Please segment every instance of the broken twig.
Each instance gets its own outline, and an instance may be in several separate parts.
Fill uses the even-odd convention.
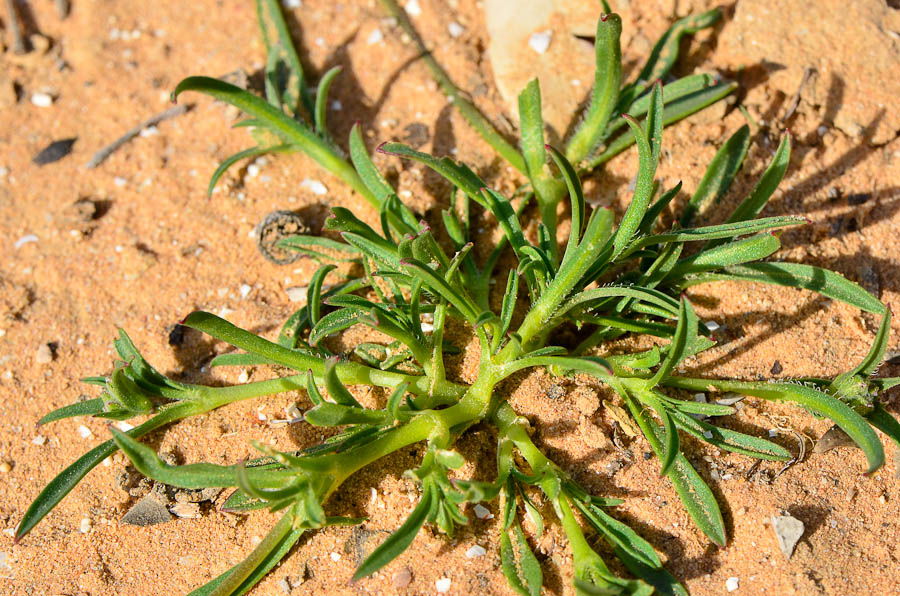
[[[144,129],[157,124],[163,121],[180,115],[185,113],[193,107],[189,104],[182,104],[166,110],[142,122],[111,143],[95,153],[91,160],[85,165],[86,169],[91,169],[97,166],[110,156],[114,152],[126,143],[138,135]]]

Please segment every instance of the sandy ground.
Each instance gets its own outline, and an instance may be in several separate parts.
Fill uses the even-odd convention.
[[[169,108],[167,94],[184,75],[261,71],[264,57],[251,1],[140,3],[74,0],[71,16],[62,21],[49,1],[22,4],[36,50],[24,56],[13,55],[8,34],[0,72],[0,458],[0,593],[20,595],[185,594],[240,560],[273,522],[266,512],[239,518],[214,511],[143,529],[118,523],[133,501],[115,482],[125,463],[120,454],[92,472],[18,547],[11,536],[27,505],[59,470],[109,435],[102,420],[72,419],[36,429],[40,415],[95,391],[77,379],[111,370],[111,341],[122,327],[158,369],[196,381],[236,382],[241,371],[209,372],[203,365],[225,346],[191,333],[179,347],[168,343],[170,327],[195,308],[215,312],[271,338],[293,307],[285,289],[306,284],[315,267],[309,262],[280,267],[262,260],[250,235],[255,224],[275,208],[300,210],[318,229],[329,205],[345,205],[372,219],[368,206],[301,156],[269,158],[256,175],[235,168],[212,200],[205,199],[206,180],[221,159],[252,144],[245,131],[230,131],[235,112],[199,96],[184,96],[194,109],[135,139],[94,170],[83,168],[95,151],[147,117]],[[765,214],[805,214],[813,223],[784,235],[783,259],[825,265],[863,284],[898,312],[900,293],[895,251],[900,233],[900,143],[886,88],[899,79],[897,13],[890,2],[858,2],[845,20],[836,2],[815,3],[817,10],[744,1],[728,8],[726,22],[698,37],[679,72],[720,71],[742,83],[741,101],[763,125],[728,201],[734,204],[749,190],[776,146],[778,131],[788,124],[798,140],[790,171]],[[613,419],[570,383],[554,401],[556,379],[536,371],[508,389],[517,408],[535,421],[537,441],[591,491],[627,500],[617,513],[651,541],[694,595],[724,594],[727,578],[738,578],[738,594],[900,594],[900,523],[897,455],[890,445],[886,467],[864,478],[862,453],[847,448],[810,457],[777,476],[780,465],[764,464],[748,477],[753,461],[690,444],[690,455],[718,495],[729,531],[728,548],[711,547],[693,526],[640,439],[621,452],[611,445]],[[343,65],[329,119],[339,140],[360,119],[371,147],[384,140],[406,140],[438,154],[454,153],[503,191],[519,183],[446,103],[415,54],[375,2],[307,0],[292,12],[304,60],[314,79],[332,65]],[[401,476],[422,451],[413,448],[357,475],[333,505],[334,511],[371,517],[362,529],[326,529],[307,538],[252,594],[280,594],[279,580],[307,578],[294,594],[433,594],[439,577],[451,579],[450,594],[510,594],[500,570],[496,519],[476,520],[452,540],[425,529],[410,550],[375,577],[350,585],[355,562],[402,521],[416,499],[415,487]],[[721,323],[721,344],[693,366],[698,372],[744,378],[838,373],[866,354],[876,323],[849,307],[787,289],[721,283],[690,291],[704,318]],[[279,418],[287,405],[307,399],[298,394],[226,408],[155,434],[148,441],[184,461],[232,462],[252,455],[251,437],[287,450],[310,444],[318,434],[260,425],[259,414]],[[481,6],[468,0],[422,0],[417,24],[453,77],[489,115],[505,111],[484,51],[488,43]],[[679,178],[692,191],[716,149],[744,118],[723,106],[667,130],[660,174],[667,186]],[[703,2],[618,2],[625,23],[624,54],[629,72],[676,15],[703,8]],[[781,427],[818,439],[830,426],[796,409],[748,401],[732,425],[761,433]],[[446,200],[446,187],[417,166],[381,156],[377,160],[422,212]],[[536,541],[549,594],[570,594],[570,555],[558,529],[551,528]],[[637,157],[628,152],[587,188],[592,200],[622,208]],[[784,511],[805,522],[806,531],[790,561],[779,551],[769,518]],[[31,159],[52,141],[77,137],[69,156],[39,167]],[[462,451],[476,457],[493,441],[485,428],[464,441]],[[791,20],[804,17],[817,29],[801,44]],[[804,70],[816,67],[787,121]],[[322,182],[328,194],[318,196],[299,183],[307,178]],[[776,440],[796,450],[795,434],[778,431]],[[464,554],[474,543],[486,547],[486,555],[470,559]],[[412,581],[401,590],[393,582],[407,570]],[[455,370],[463,379],[472,374],[461,359]],[[464,28],[457,38],[447,32],[451,20]]]

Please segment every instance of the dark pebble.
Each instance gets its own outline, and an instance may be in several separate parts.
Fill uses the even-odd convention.
[[[407,144],[416,149],[427,143],[430,138],[429,128],[425,124],[417,122],[413,122],[404,127],[405,136],[404,140]]]
[[[40,166],[55,162],[61,159],[70,153],[77,138],[71,138],[52,142],[46,147],[33,157],[32,162]]]
[[[847,196],[847,200],[849,204],[854,206],[864,204],[874,196],[870,193],[855,193]]]
[[[779,360],[775,360],[769,372],[773,375],[778,375],[782,373],[783,371],[783,367]]]
[[[168,340],[169,345],[177,347],[182,345],[184,343],[184,339],[186,327],[180,324],[175,324],[169,333]]]

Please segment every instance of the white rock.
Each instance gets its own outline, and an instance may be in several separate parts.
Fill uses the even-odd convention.
[[[251,286],[247,284],[241,284],[240,289],[239,287],[241,297],[242,299],[246,299],[249,294],[252,290]]]
[[[242,383],[247,383],[249,380],[249,375],[247,371],[246,370],[242,370],[238,377],[238,382],[244,384]]]
[[[537,53],[542,55],[548,50],[552,39],[552,30],[545,30],[547,31],[533,33],[529,38],[528,43],[529,47]]]
[[[282,0],[282,4],[287,8],[292,8],[290,9],[299,8],[303,5],[301,0]]]
[[[451,22],[448,26],[448,31],[451,37],[456,38],[460,37],[464,33],[465,29],[463,26],[456,22]]]
[[[739,586],[739,577],[729,577],[726,581],[726,589],[729,593],[737,590]]]
[[[254,163],[247,166],[247,173],[248,177],[255,177],[259,174],[260,170],[260,167]]]
[[[720,326],[717,322],[713,321],[708,321],[704,323],[709,331],[714,332],[720,328]]]
[[[42,435],[38,434],[31,440],[32,444],[39,446],[43,446],[46,442],[47,438]]]
[[[467,558],[471,559],[483,556],[486,554],[486,549],[479,545],[474,545],[467,550],[465,554]]]
[[[411,16],[416,17],[421,15],[421,8],[417,0],[410,0],[406,3],[405,8],[406,12]]]
[[[336,562],[340,561],[341,557],[341,556],[338,552],[333,552],[329,554],[332,561]]]
[[[84,425],[80,425],[78,428],[78,431],[81,437],[86,439],[91,437],[92,435],[92,431]]]
[[[314,194],[321,196],[327,194],[327,187],[323,183],[319,181],[314,179],[306,178],[300,184],[300,188],[308,190]]]
[[[437,592],[442,594],[448,592],[451,586],[451,579],[449,578],[443,577],[435,581],[435,588]]]
[[[92,526],[90,518],[83,518],[80,523],[80,533],[86,533],[90,532]]]
[[[140,131],[139,135],[144,138],[151,137],[159,134],[159,129],[155,126],[149,126],[144,128]]]
[[[121,431],[126,432],[127,432],[135,428],[134,426],[125,421],[119,421],[116,425]]]
[[[123,177],[115,177],[113,181],[116,187],[124,187],[127,183],[127,179]]]
[[[338,100],[333,100],[331,104],[331,106],[332,110],[337,111],[341,111],[342,109],[342,103]]]
[[[38,107],[51,107],[54,101],[52,96],[46,93],[40,92],[32,94],[31,99],[32,104]]]
[[[380,29],[376,28],[369,35],[366,42],[370,45],[379,44],[383,39],[383,35]]]

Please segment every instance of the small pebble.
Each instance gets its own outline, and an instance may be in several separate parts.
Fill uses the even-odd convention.
[[[122,188],[120,187],[124,187],[127,183],[127,179],[123,177],[115,177],[113,181],[116,186]]]
[[[486,508],[480,504],[476,504],[473,509],[475,516],[479,519],[491,519],[495,516]]]
[[[295,303],[300,302],[305,302],[307,295],[308,288],[305,286],[301,287],[293,286],[295,287],[286,288],[286,292],[290,301]]]
[[[317,180],[307,178],[303,180],[300,184],[300,188],[308,190],[314,194],[321,196],[327,194],[327,187],[321,182]]]
[[[277,585],[280,591],[285,594],[291,594],[292,589],[287,579],[283,578],[278,581]]]
[[[90,518],[83,518],[80,523],[80,533],[87,533],[91,531],[92,526]]]
[[[52,96],[46,93],[38,92],[39,93],[34,93],[31,97],[32,104],[38,107],[51,107],[54,101]]]
[[[544,54],[548,49],[550,45],[552,37],[552,33],[551,29],[546,31],[533,33],[529,38],[528,44],[530,48],[538,54]]]
[[[726,581],[726,589],[729,593],[737,590],[739,586],[739,577],[729,577]]]
[[[465,554],[467,558],[471,559],[483,556],[486,554],[486,549],[479,545],[474,545],[467,550]]]
[[[241,284],[240,289],[239,287],[241,297],[242,299],[246,299],[249,294],[252,290],[251,286],[247,284]]]
[[[405,8],[406,12],[411,16],[416,17],[421,15],[421,8],[417,0],[410,0],[406,3]]]
[[[451,22],[448,26],[448,31],[451,37],[456,38],[460,37],[464,33],[465,29],[463,26],[456,22]]]
[[[53,361],[53,352],[49,344],[43,343],[38,347],[35,358],[38,364],[47,364]]]
[[[12,468],[10,464],[8,462],[4,461],[0,463],[0,473],[4,473],[5,474],[10,472]]]
[[[340,561],[341,557],[341,556],[338,552],[333,552],[329,554],[332,561],[336,562]]]
[[[83,425],[79,425],[78,431],[81,437],[86,439],[91,437],[92,433],[90,429]]]
[[[337,111],[341,111],[342,109],[342,103],[338,100],[333,100],[331,104],[331,106],[332,110]]]
[[[393,576],[393,583],[394,587],[398,589],[402,589],[408,587],[412,580],[412,573],[409,568],[404,568]]]
[[[713,321],[708,321],[704,323],[707,328],[710,332],[714,332],[720,328],[720,326],[717,322]]]
[[[287,8],[296,9],[294,8],[299,8],[303,5],[301,0],[282,0],[282,4]]]
[[[159,134],[159,129],[155,126],[151,126],[144,128],[140,131],[139,136],[143,138],[154,136]]]
[[[250,164],[247,168],[247,176],[252,178],[257,176],[258,175],[260,171],[260,167],[258,165],[254,164]]]
[[[369,35],[366,42],[370,45],[379,44],[383,39],[383,35],[379,28],[375,28]]]
[[[248,382],[249,380],[249,374],[246,370],[242,370],[238,377],[238,382],[243,384]]]
[[[134,426],[125,421],[119,421],[116,425],[121,431],[126,432],[127,432],[135,428]]]
[[[33,163],[40,166],[55,162],[61,159],[70,153],[77,138],[70,138],[54,141],[48,145],[32,158]]]
[[[449,578],[443,577],[435,581],[435,588],[437,592],[442,594],[446,593],[450,590],[451,584],[451,579]]]

